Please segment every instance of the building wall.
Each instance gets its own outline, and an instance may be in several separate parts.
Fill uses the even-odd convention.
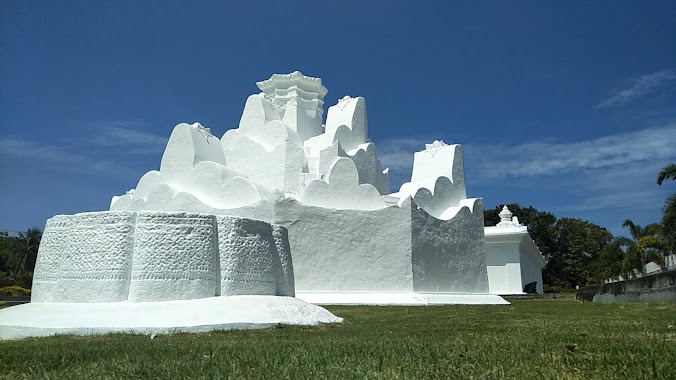
[[[473,210],[462,208],[453,218],[446,220],[440,220],[430,215],[421,208],[414,207],[412,211],[412,238],[414,286],[414,291],[420,293],[437,293],[441,292],[456,293],[489,293],[489,288],[485,256],[483,246],[483,209],[481,202],[477,202]]]
[[[137,218],[136,231],[129,289],[129,300],[133,302],[149,302],[188,299],[196,299],[216,296],[220,283],[220,275],[218,267],[218,239],[216,221],[213,216],[202,214],[139,212]]]
[[[413,292],[413,278],[411,256],[411,209],[410,202],[404,207],[390,207],[372,211],[331,209],[304,205],[292,199],[279,199],[275,206],[275,223],[285,226],[288,230],[289,239],[293,262],[296,292],[387,292]]]
[[[576,298],[580,301],[587,302],[605,303],[622,302],[676,302],[676,270],[661,272],[634,279],[584,287],[579,289],[576,294]]]
[[[286,228],[261,221],[242,218],[178,212],[97,212],[55,216],[47,222],[35,269],[32,302],[39,303],[67,302],[71,303],[140,302],[195,299],[218,296],[224,288],[224,294],[271,295],[293,296],[293,267]],[[222,283],[222,276],[228,280]]]
[[[495,294],[518,294],[523,292],[520,259],[518,245],[514,244],[506,245],[486,245],[485,249],[486,253],[486,261],[490,293]]]
[[[56,216],[48,220],[36,263],[33,293],[33,302],[113,302],[126,300],[129,289],[129,278],[134,240],[135,212],[93,212],[66,216]]]
[[[500,234],[493,231],[486,236],[486,261],[490,292],[494,294],[517,294],[524,293],[524,288],[528,283],[537,282],[536,291],[541,294],[543,293],[542,272],[544,261],[537,247],[530,237],[527,232],[519,233],[510,233]]]
[[[296,293],[321,292],[402,292],[433,293],[487,293],[489,289],[483,247],[483,214],[480,202],[471,210],[463,207],[453,219],[441,220],[431,216],[408,200],[400,207],[396,206],[373,210],[343,210],[308,206],[291,199],[279,199],[275,206],[275,223],[287,227],[293,260]]]

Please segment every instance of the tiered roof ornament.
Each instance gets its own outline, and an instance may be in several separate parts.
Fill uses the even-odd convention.
[[[496,225],[502,227],[523,227],[519,222],[518,217],[513,215],[513,213],[508,209],[507,205],[504,205],[502,210],[499,214],[501,221]]]

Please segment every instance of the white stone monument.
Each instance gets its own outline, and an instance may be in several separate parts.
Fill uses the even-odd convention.
[[[526,293],[526,285],[536,282],[535,293],[543,294],[542,268],[547,264],[545,259],[528,233],[526,226],[520,224],[517,218],[505,205],[500,213],[501,221],[495,226],[485,227],[485,240],[486,260],[490,290],[492,294],[507,295],[522,294]]]
[[[365,98],[345,96],[329,109],[323,124],[323,104],[327,90],[320,79],[293,72],[256,83],[262,92],[248,97],[238,128],[229,130],[219,139],[199,123],[178,125],[173,129],[158,169],[143,174],[135,188],[111,200],[110,211],[54,217],[48,221],[38,257],[32,303],[0,311],[0,336],[40,335],[61,332],[203,330],[226,327],[253,327],[277,323],[306,324],[341,321],[324,309],[302,302],[344,304],[501,304],[507,301],[490,293],[484,250],[483,209],[480,198],[466,198],[461,146],[436,141],[414,155],[413,177],[395,193],[389,194],[389,171],[381,166],[375,144],[369,140]],[[47,312],[56,317],[46,320],[36,315]]]
[[[342,321],[323,308],[309,304],[294,297],[293,267],[287,231],[284,227],[248,218],[181,212],[131,211],[109,211],[55,216],[47,221],[35,269],[31,303],[0,310],[0,340],[63,333],[85,334],[129,331],[152,334],[179,331],[195,332],[222,329],[262,328],[282,324],[313,325],[319,323],[333,323]]]
[[[322,126],[323,102],[328,91],[320,79],[295,73],[274,76],[257,84],[262,91],[247,98],[238,128],[226,131],[220,140],[199,124],[180,124],[174,129],[158,171],[152,171],[143,176],[133,192],[112,199],[111,210],[125,211],[142,210],[193,212],[254,218],[287,227],[294,266],[296,297],[315,303],[386,304],[471,303],[505,303],[500,297],[490,296],[483,244],[483,209],[480,198],[467,198],[461,147],[436,141],[415,155],[411,181],[404,184],[398,192],[389,194],[389,171],[381,166],[375,144],[369,140],[365,98],[345,96],[328,109],[326,121]],[[206,151],[191,161],[192,152],[202,149]]]

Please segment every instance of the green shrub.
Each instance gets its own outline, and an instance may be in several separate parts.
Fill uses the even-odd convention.
[[[11,276],[3,272],[0,272],[0,288],[8,286],[16,285],[16,283],[15,279]]]
[[[574,289],[562,286],[552,286],[545,284],[543,289],[545,294],[546,293],[574,293],[577,291]]]
[[[32,288],[33,274],[31,273],[25,272],[18,274],[8,274],[0,271],[0,288],[5,287],[13,286],[15,285],[24,288],[28,289]]]
[[[31,295],[31,290],[15,285],[11,286],[8,286],[0,288],[0,295],[16,297],[29,296]]]
[[[17,285],[23,288],[30,289],[32,288],[33,274],[28,272],[21,272],[23,273],[11,275],[15,282],[13,285]]]

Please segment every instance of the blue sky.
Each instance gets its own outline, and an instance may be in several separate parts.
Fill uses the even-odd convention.
[[[664,164],[676,162],[676,4],[672,1],[601,1],[441,2],[362,1],[273,3],[252,1],[207,2],[95,1],[20,1],[0,3],[0,230],[21,230],[42,225],[52,215],[107,209],[111,197],[132,188],[144,172],[158,168],[163,148],[174,124],[199,121],[218,136],[237,126],[246,97],[258,91],[254,82],[296,70],[322,78],[328,88],[327,107],[346,94],[367,98],[370,135],[392,173],[392,192],[411,175],[412,154],[434,139],[463,144],[469,196],[484,198],[486,208],[513,201],[564,216],[588,219],[619,234],[624,218],[643,224],[658,221],[663,200],[676,190],[676,184],[655,185],[656,174]]]

